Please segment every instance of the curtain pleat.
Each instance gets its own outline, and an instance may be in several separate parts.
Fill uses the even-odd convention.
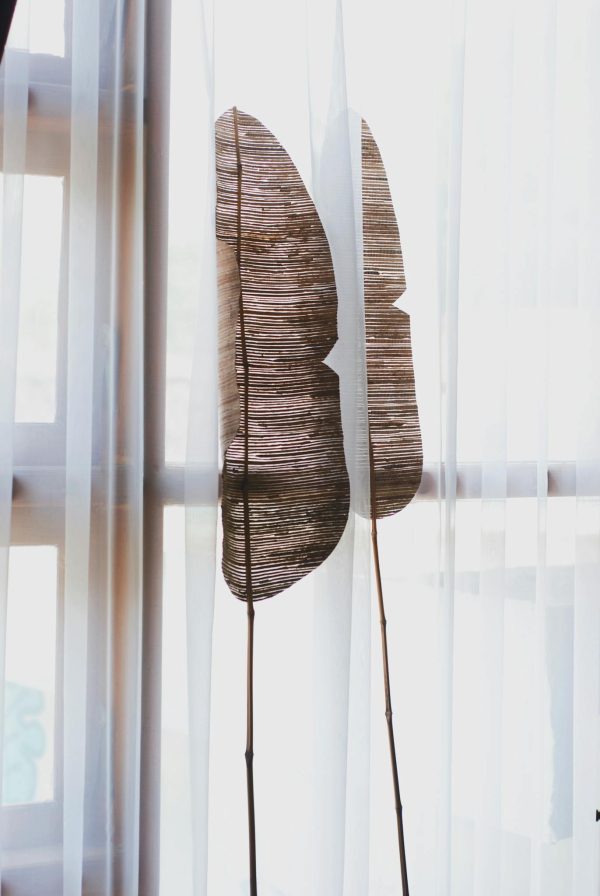
[[[600,779],[598,748],[600,741],[600,676],[596,675],[600,654],[600,602],[598,598],[600,563],[597,534],[600,530],[600,479],[596,465],[600,443],[600,428],[592,396],[598,395],[600,385],[597,358],[597,348],[600,335],[600,309],[598,301],[600,282],[600,265],[595,247],[600,231],[600,182],[594,158],[600,146],[600,128],[594,111],[600,79],[600,69],[592,35],[600,20],[600,10],[595,3],[582,3],[580,14],[582,40],[577,49],[580,60],[582,86],[577,124],[578,173],[575,178],[579,211],[576,227],[577,248],[575,281],[578,323],[575,336],[578,355],[576,414],[577,437],[573,652],[573,866],[570,884],[573,893],[592,893],[600,887],[600,863],[598,859],[598,825],[590,825],[589,818],[597,816]]]
[[[95,316],[98,196],[97,192],[99,85],[99,4],[95,2],[84,8],[79,4],[73,9],[72,52],[71,137],[69,183],[69,240],[66,438],[65,478],[66,492],[65,517],[64,670],[64,791],[63,804],[64,896],[74,896],[82,891],[83,879],[85,792],[89,595],[92,483],[92,435],[94,400],[94,330]]]
[[[172,179],[173,186],[189,198],[191,189],[201,213],[194,229],[185,235],[192,240],[194,267],[187,285],[194,301],[196,315],[193,323],[194,345],[190,390],[185,483],[186,628],[188,711],[189,716],[188,755],[190,788],[192,888],[193,896],[205,894],[209,863],[210,732],[214,605],[217,568],[216,554],[219,493],[218,372],[219,367],[216,253],[214,240],[216,195],[215,178],[214,122],[216,118],[214,96],[214,10],[212,0],[204,0],[188,20],[182,8],[177,9],[179,27],[186,30],[186,42],[190,50],[177,72],[180,80],[172,87],[172,97],[189,98],[192,84],[201,87],[193,92],[197,111],[196,125],[191,133],[186,115],[178,119],[185,154],[171,159],[171,171],[179,170],[179,180]],[[191,83],[189,61],[195,46],[201,46]],[[191,180],[184,173],[195,169],[197,174]],[[187,230],[185,223],[181,222],[178,234]],[[173,253],[179,248],[174,240]]]
[[[23,223],[24,173],[27,145],[27,121],[29,70],[28,50],[29,32],[29,5],[24,3],[15,18],[4,57],[3,111],[5,124],[2,145],[2,185],[0,302],[0,757],[4,763],[5,723],[5,672],[7,640],[7,619],[11,530],[11,509],[14,486],[14,443],[13,432],[16,402],[17,341],[19,320]],[[0,883],[3,877],[3,861],[0,865]],[[4,790],[0,781],[0,797]],[[4,41],[8,32],[7,25]]]

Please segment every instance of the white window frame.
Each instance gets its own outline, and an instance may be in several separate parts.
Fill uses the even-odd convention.
[[[61,657],[64,536],[64,487],[60,488],[61,474],[61,447],[64,443],[64,396],[65,372],[59,338],[57,349],[56,394],[56,417],[51,423],[17,423],[14,430],[14,462],[11,546],[49,545],[57,548],[57,577],[54,742],[54,794],[52,800],[19,805],[1,806],[3,839],[3,885],[33,892],[35,886],[58,887],[60,832],[62,828],[62,816],[59,796],[62,790],[62,666]],[[26,175],[56,176],[66,178],[66,162],[68,158],[69,58],[29,53],[29,98]],[[65,312],[64,253],[68,203],[66,189],[63,198],[63,239],[61,253],[58,309],[59,327]],[[0,77],[0,116],[3,116],[4,80]]]

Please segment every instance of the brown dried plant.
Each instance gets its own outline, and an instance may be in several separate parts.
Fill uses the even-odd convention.
[[[387,178],[379,150],[367,124],[363,120],[361,133],[363,236],[363,251],[370,470],[371,531],[381,633],[386,717],[394,793],[403,896],[409,896],[409,888],[402,808],[393,721],[387,629],[378,541],[377,520],[402,510],[416,494],[422,476],[422,448],[415,388],[410,335],[410,321],[408,315],[394,306],[395,301],[405,292],[406,286],[400,236]]]
[[[251,895],[257,893],[253,760],[253,678],[254,602],[276,595],[318,567],[336,546],[345,528],[349,510],[349,483],[344,454],[338,376],[323,361],[337,340],[337,294],[329,246],[317,212],[291,159],[276,138],[256,119],[234,108],[220,117],[216,124],[217,204],[215,225],[220,243],[219,297],[221,313],[222,376],[222,430],[226,433],[222,493],[223,541],[223,573],[233,595],[248,602],[247,733],[246,747]],[[227,336],[228,327],[237,316],[235,350]],[[238,426],[231,362],[235,353],[235,382],[239,398]]]
[[[256,119],[233,108],[216,122],[217,208],[221,416],[224,457],[222,499],[223,529],[223,574],[234,596],[247,602],[248,621],[246,754],[251,895],[257,894],[253,756],[253,690],[254,602],[276,595],[318,567],[336,547],[346,525],[351,497],[344,455],[338,376],[323,362],[337,339],[337,298],[331,253],[318,214],[291,159],[275,137]],[[392,712],[388,647],[376,520],[401,510],[417,492],[422,471],[422,450],[415,391],[408,315],[393,306],[406,287],[399,233],[384,166],[368,125],[362,123],[362,177],[366,358],[368,401],[371,530],[381,628],[387,725],[393,776],[403,893],[408,896],[408,876]]]

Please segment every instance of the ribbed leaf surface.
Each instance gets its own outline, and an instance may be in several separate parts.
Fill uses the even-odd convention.
[[[327,239],[313,203],[291,159],[275,137],[257,119],[237,111],[237,148],[233,109],[216,121],[217,206],[217,238],[239,253],[240,307],[237,324],[235,362],[240,408],[238,429],[225,452],[223,476],[223,573],[233,595],[246,600],[250,586],[254,601],[274,596],[319,566],[337,545],[345,527],[349,509],[349,483],[344,457],[338,376],[323,362],[337,339],[337,299],[333,267]],[[241,185],[238,181],[238,151],[241,164]],[[231,275],[221,280],[231,285]],[[227,306],[231,296],[221,298]],[[248,364],[245,368],[243,340]],[[238,227],[242,236],[238,247]],[[244,491],[247,466],[246,498]]]
[[[409,315],[393,306],[406,288],[399,232],[386,174],[378,147],[367,124],[362,121],[363,246],[369,428],[375,481],[371,485],[377,519],[392,515],[408,504],[418,490],[422,473],[422,447],[414,378]]]

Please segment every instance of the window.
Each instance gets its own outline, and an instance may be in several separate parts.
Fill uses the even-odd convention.
[[[64,438],[64,371],[61,367],[65,247],[65,185],[67,145],[56,123],[62,121],[56,102],[67,93],[66,61],[60,4],[31,3],[28,56],[13,57],[2,70],[8,74],[0,87],[4,100],[4,170],[2,185],[4,228],[4,289],[20,280],[20,307],[16,366],[12,540],[8,568],[4,702],[3,819],[6,885],[17,884],[31,874],[31,864],[49,866],[56,861],[57,833],[60,827],[59,797],[62,778],[62,562],[64,546],[60,495],[61,430]],[[17,45],[27,30],[26,10],[18,8],[11,33]],[[19,94],[19,66],[27,65],[30,96]],[[13,216],[22,190],[21,246],[11,244],[10,239],[18,238],[19,226]],[[26,143],[19,143],[19,117],[24,126],[30,109]],[[15,262],[21,267],[16,273],[7,266]]]
[[[425,456],[423,483],[412,505],[380,528],[403,790],[414,890],[472,892],[500,878],[507,893],[530,894],[533,879],[551,896],[592,896],[599,863],[591,800],[597,801],[599,490],[597,389],[596,130],[584,104],[598,108],[589,4],[554,15],[540,0],[515,5],[469,4],[464,23],[459,3],[343,2],[344,23],[333,0],[294,4],[241,2],[30,0],[28,51],[14,54],[0,70],[2,106],[2,289],[20,297],[13,339],[0,302],[0,361],[15,369],[13,445],[0,438],[0,607],[6,597],[2,884],[17,896],[86,892],[189,896],[195,873],[211,894],[242,891],[247,876],[243,726],[244,612],[225,589],[219,568],[215,286],[211,250],[212,122],[233,102],[275,124],[324,216],[340,197],[324,175],[322,134],[336,131],[340,96],[370,121],[387,165],[403,242],[408,288],[400,304],[410,313]],[[376,620],[371,614],[364,532],[358,528],[331,564],[301,590],[261,606],[257,625],[260,809],[270,855],[260,846],[266,896],[341,893],[344,878],[366,893],[397,890]],[[14,472],[10,548],[3,553],[5,471]],[[0,428],[13,422],[10,383],[0,375]]]
[[[70,0],[32,0],[18,4],[0,80],[3,102],[3,289],[12,289],[13,307],[18,308],[18,339],[5,336],[16,356],[13,458],[3,458],[14,473],[6,623],[6,678],[4,694],[3,845],[3,885],[17,893],[62,893],[63,881],[77,864],[77,840],[81,843],[85,886],[127,875],[118,845],[115,859],[103,836],[108,820],[116,825],[136,811],[129,804],[129,790],[138,780],[120,759],[120,744],[139,728],[139,693],[134,672],[139,623],[135,614],[137,592],[130,593],[118,569],[133,562],[126,530],[130,495],[127,434],[110,424],[117,363],[123,384],[135,366],[126,333],[132,302],[129,285],[135,254],[136,188],[127,178],[137,138],[142,98],[133,89],[135,79],[116,68],[114,28],[135,31],[133,6],[124,24],[114,13],[113,3],[100,1],[94,27],[94,4],[74,7]],[[116,227],[127,246],[127,261],[113,243]],[[125,511],[112,492],[113,480],[122,489]],[[122,94],[118,77],[132,84]],[[3,401],[11,386],[3,381]],[[119,458],[111,452],[118,441]],[[110,325],[117,314],[120,327]],[[111,304],[119,291],[119,305]]]

